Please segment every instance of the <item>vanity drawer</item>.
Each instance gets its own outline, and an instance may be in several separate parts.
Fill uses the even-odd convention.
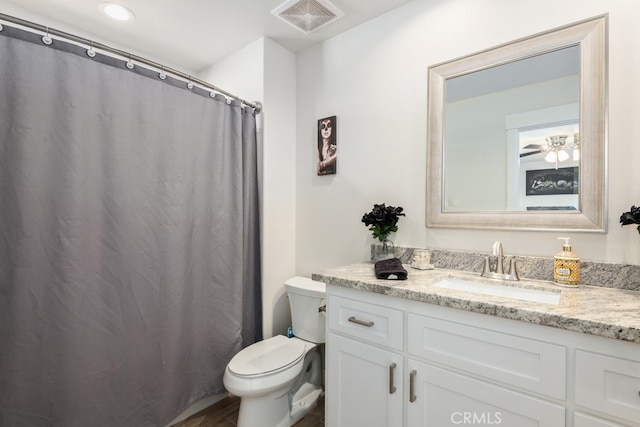
[[[566,394],[566,351],[565,347],[497,331],[489,327],[485,328],[465,325],[412,313],[408,313],[408,350],[410,354],[446,365],[513,386],[563,400]]]
[[[574,427],[625,427],[623,425],[589,415],[578,412],[576,412],[574,418]]]
[[[600,354],[582,350],[576,350],[576,365],[575,398],[576,404],[630,421],[637,423],[640,419],[640,362]]]
[[[375,304],[367,303],[339,296],[329,295],[327,303],[328,317],[328,325],[331,330],[355,337],[359,339],[382,345],[397,350],[403,350],[403,311]]]

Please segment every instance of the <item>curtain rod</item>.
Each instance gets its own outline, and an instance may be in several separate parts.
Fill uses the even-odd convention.
[[[253,108],[258,112],[262,111],[260,103],[247,101],[239,97],[221,89],[209,83],[190,75],[128,52],[78,36],[35,23],[23,19],[0,13],[0,19],[5,21],[45,33],[45,35],[53,35],[59,37],[117,55],[123,58],[131,60],[149,66],[199,85],[205,88],[222,94],[239,101],[245,105]]]

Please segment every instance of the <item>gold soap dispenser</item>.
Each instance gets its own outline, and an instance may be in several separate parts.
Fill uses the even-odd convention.
[[[558,237],[558,240],[564,240],[562,251],[555,255],[554,260],[554,283],[562,286],[571,287],[576,287],[579,285],[580,275],[580,258],[572,251],[572,247],[569,243],[570,238],[566,237]]]

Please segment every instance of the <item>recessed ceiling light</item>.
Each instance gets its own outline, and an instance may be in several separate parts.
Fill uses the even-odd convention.
[[[129,9],[121,4],[108,2],[99,3],[99,7],[102,12],[103,13],[111,18],[118,20],[123,21],[133,20],[135,16],[133,12]]]

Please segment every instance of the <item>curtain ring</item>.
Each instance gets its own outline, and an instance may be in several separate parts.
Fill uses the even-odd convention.
[[[4,28],[2,24],[0,24],[0,30],[1,32]]]
[[[87,51],[86,53],[89,57],[94,58],[96,55],[95,51],[93,49],[93,41],[91,41],[91,43],[90,47]]]
[[[212,90],[209,94],[209,95],[211,98],[215,98],[216,94],[215,95],[215,91]]]
[[[232,99],[228,97],[226,99],[226,103],[229,105],[231,105],[232,101]]]
[[[191,80],[191,76],[189,76],[189,80],[187,84],[187,88],[189,89],[193,89],[194,86]]]
[[[46,32],[45,36],[42,37],[42,42],[47,45],[51,45],[52,44],[52,40],[50,36],[49,35],[49,27],[46,27]]]
[[[134,65],[131,59],[131,54],[129,54],[129,58],[125,65],[126,65],[127,68],[130,69],[130,70],[134,68]]]
[[[166,75],[164,71],[164,65],[161,70],[161,71],[158,76],[161,80],[165,80],[167,76]]]

